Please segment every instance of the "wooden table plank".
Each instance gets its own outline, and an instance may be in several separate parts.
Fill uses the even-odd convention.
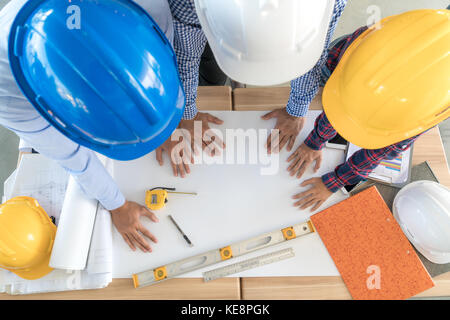
[[[328,299],[333,300],[347,300],[352,298],[341,277],[334,276],[334,277],[329,276],[321,277],[267,277],[241,278],[242,298],[244,300],[324,300]],[[450,296],[450,273],[446,273],[433,278],[436,286],[415,296],[416,297],[435,297]]]
[[[231,87],[227,86],[204,86],[198,88],[197,105],[198,109],[204,111],[213,110],[217,111],[221,111],[232,110],[232,96]]]
[[[242,299],[352,299],[341,277],[277,277],[241,278]],[[271,110],[285,107],[288,100],[290,88],[242,88],[234,90],[234,101],[233,110],[241,111],[256,110]],[[450,187],[450,175],[439,131],[437,127],[428,131],[417,140],[414,147],[413,164],[417,164],[427,160],[441,183]],[[418,295],[420,297],[450,296],[450,272],[434,278],[436,286]],[[321,90],[311,105],[311,109],[318,110],[322,109],[321,98]]]
[[[64,299],[82,300],[111,299],[149,299],[153,300],[162,299],[173,300],[194,299],[220,299],[235,300],[240,299],[240,278],[228,278],[216,280],[205,284],[201,278],[184,278],[168,280],[158,284],[138,289],[134,289],[131,279],[113,279],[112,283],[107,287],[102,289],[94,290],[70,291],[20,296],[12,296],[5,294],[0,294],[0,300],[37,299],[47,299],[51,300]],[[231,87],[199,87],[197,103],[199,110],[232,110],[232,104]]]
[[[442,184],[450,188],[450,174],[446,157],[445,151],[443,147],[442,141],[439,129],[438,127],[434,127],[427,132],[420,136],[414,144],[413,159],[413,165],[421,163],[427,161],[439,180],[441,184]]]
[[[267,277],[241,278],[242,300],[320,300],[329,299],[336,300],[351,299],[350,294],[345,285],[341,277],[314,277]]]
[[[290,87],[270,87],[266,88],[238,88],[233,91],[233,110],[240,111],[265,110],[269,111],[281,108],[285,108],[289,98],[290,91]],[[321,87],[318,94],[311,103],[310,110],[322,110],[321,95],[322,89]]]
[[[192,300],[201,300],[212,299],[216,300],[229,299],[235,300],[240,298],[240,293],[239,278],[228,278],[216,280],[205,284],[201,278],[187,278],[185,279],[174,279],[150,286],[137,289],[134,288],[131,279],[113,279],[112,283],[107,287],[102,289],[70,291],[46,293],[27,295],[19,295],[15,296],[4,294],[0,294],[0,300]]]

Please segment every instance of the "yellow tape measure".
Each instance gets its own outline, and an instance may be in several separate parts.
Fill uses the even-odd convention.
[[[197,195],[197,193],[185,192],[175,192],[176,188],[158,187],[146,191],[146,195],[145,202],[147,207],[151,210],[159,210],[163,208],[167,202],[168,200],[168,195],[169,193],[178,194]]]

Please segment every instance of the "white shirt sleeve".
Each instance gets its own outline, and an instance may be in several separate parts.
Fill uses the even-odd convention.
[[[77,144],[63,135],[52,126],[48,125],[42,129],[36,132],[29,132],[15,131],[18,136],[33,146],[33,148],[41,154],[56,161],[67,171],[73,176],[88,197],[97,199],[103,206],[106,210],[112,210],[122,206],[125,202],[125,198],[114,181],[96,155],[93,151]]]
[[[98,200],[108,210],[116,209],[124,204],[125,198],[112,178],[94,152],[72,141],[49,124],[34,108],[22,94],[14,79],[10,69],[7,52],[9,32],[13,21],[18,12],[27,0],[13,0],[0,11],[0,124],[13,131],[22,139],[30,144],[37,151],[47,157],[56,161],[73,176],[87,195]],[[158,24],[172,43],[173,37],[173,27],[171,14],[167,0],[137,0],[136,2],[143,6]]]
[[[135,4],[136,3],[149,13],[152,18],[153,18],[160,28],[165,34],[171,44],[173,44],[174,32],[174,28],[171,11],[170,10],[169,4],[167,0],[134,0]]]
[[[77,181],[87,196],[97,199],[109,211],[124,205],[125,199],[116,184],[94,152],[73,142],[50,125],[34,108],[22,94],[14,79],[10,69],[7,52],[7,40],[12,22],[18,11],[26,1],[22,0],[13,0],[0,11],[0,124],[13,131],[22,139],[32,146],[35,150],[47,157],[56,161],[70,173]]]

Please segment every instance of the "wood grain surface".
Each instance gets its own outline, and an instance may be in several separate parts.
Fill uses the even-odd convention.
[[[131,279],[115,279],[105,288],[92,290],[70,291],[46,293],[27,295],[19,295],[13,296],[5,294],[0,294],[0,300],[105,300],[202,300],[236,300],[240,299],[240,289],[239,278],[228,278],[220,279],[206,283],[200,278],[186,278],[182,279],[172,279],[151,286],[135,289]]]

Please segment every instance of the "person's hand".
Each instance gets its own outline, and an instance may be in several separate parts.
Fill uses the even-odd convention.
[[[183,178],[190,173],[190,169],[189,164],[193,164],[194,162],[190,141],[187,141],[187,138],[183,135],[183,131],[179,129],[176,129],[170,138],[165,141],[156,151],[156,158],[161,167],[164,163],[163,158],[163,152],[165,151],[169,155],[171,164],[173,171],[174,176],[178,176],[178,174]]]
[[[305,118],[292,116],[287,113],[286,109],[278,109],[268,113],[263,116],[262,115],[262,119],[267,120],[274,118],[278,118],[274,129],[278,129],[279,131],[278,139],[271,134],[268,138],[266,143],[266,147],[269,154],[273,151],[276,153],[282,150],[285,145],[287,145],[287,151],[290,152],[294,145],[296,139],[299,133],[303,127],[305,122]]]
[[[319,208],[333,193],[326,187],[321,178],[312,178],[304,181],[300,186],[304,187],[309,185],[312,187],[305,191],[295,195],[291,198],[296,199],[301,199],[294,203],[294,206],[299,207],[300,210],[302,210],[312,206],[311,211],[313,211]]]
[[[151,233],[141,224],[140,219],[141,216],[145,216],[154,222],[159,222],[159,221],[155,214],[147,209],[147,208],[131,201],[126,201],[124,205],[114,210],[110,210],[113,223],[125,241],[134,252],[137,246],[144,252],[153,252],[149,244],[142,235],[144,235],[155,243],[157,243],[156,237]]]
[[[162,154],[165,150],[169,154],[174,176],[179,176],[183,178],[190,173],[189,164],[194,163],[193,154],[198,155],[200,149],[208,148],[208,152],[210,156],[220,155],[220,149],[226,146],[221,139],[213,134],[210,130],[209,123],[219,124],[223,124],[222,120],[207,113],[199,112],[193,120],[181,120],[177,130],[172,135],[168,140],[156,150],[156,158],[160,165],[164,164]],[[195,126],[196,121],[201,124],[200,129],[195,130]]]
[[[310,148],[304,143],[302,143],[295,152],[291,154],[287,160],[287,162],[292,162],[287,170],[289,171],[291,176],[297,174],[297,178],[301,178],[304,173],[310,164],[315,160],[314,172],[317,172],[321,165],[322,159],[322,150],[314,150]]]
[[[191,148],[197,156],[200,147],[203,150],[208,147],[208,152],[210,156],[220,155],[221,154],[220,150],[225,148],[225,143],[210,130],[209,123],[213,123],[219,125],[223,124],[222,120],[208,113],[198,112],[195,118],[191,120],[181,120],[179,126],[180,129],[185,129],[189,134],[191,138]],[[201,123],[201,130],[195,130],[195,123]]]

